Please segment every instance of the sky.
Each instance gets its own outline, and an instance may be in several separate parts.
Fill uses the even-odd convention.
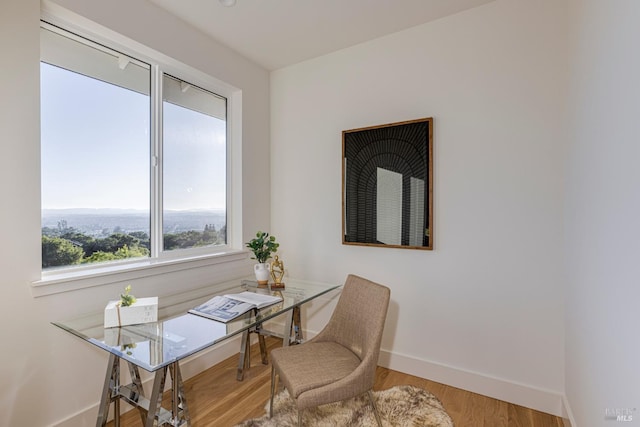
[[[151,170],[150,165],[150,105],[149,96],[43,63],[41,63],[41,113],[42,209],[95,208],[136,209],[149,211]],[[163,106],[164,124],[164,210],[220,209],[225,207],[226,126],[223,120],[165,102]]]

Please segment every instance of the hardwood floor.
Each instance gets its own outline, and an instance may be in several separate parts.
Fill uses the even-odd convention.
[[[184,383],[192,427],[223,427],[232,426],[246,419],[262,416],[265,412],[264,407],[269,397],[270,366],[261,365],[258,347],[252,346],[251,368],[245,374],[244,382],[236,381],[237,356],[228,359],[189,379]],[[562,427],[563,423],[561,418],[424,379],[379,367],[376,376],[375,390],[380,390],[403,384],[414,385],[428,390],[439,398],[452,418],[456,427]],[[142,427],[137,410],[128,412],[121,417],[121,427]],[[271,338],[267,338],[268,348],[278,347],[282,341]],[[165,393],[165,408],[170,404],[169,395]]]

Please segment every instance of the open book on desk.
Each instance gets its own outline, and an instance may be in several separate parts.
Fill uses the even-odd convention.
[[[213,320],[220,321],[225,323],[238,317],[252,309],[260,309],[282,301],[282,297],[256,293],[246,291],[238,294],[232,294],[221,296],[216,296],[204,303],[188,311],[189,313],[209,318]]]

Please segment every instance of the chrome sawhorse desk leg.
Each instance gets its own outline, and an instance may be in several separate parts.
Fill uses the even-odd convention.
[[[237,373],[237,380],[242,381],[244,377],[244,372],[250,368],[250,341],[251,333],[255,333],[258,335],[262,364],[267,365],[268,361],[266,350],[265,336],[260,323],[253,329],[243,331],[241,339],[241,345]]]
[[[303,338],[302,329],[301,319],[300,306],[294,306],[291,311],[291,315],[287,317],[285,323],[284,336],[289,338],[283,340],[283,346],[288,346],[292,344],[299,344],[303,342]]]
[[[186,426],[190,426],[190,420],[179,365],[177,361],[156,371],[154,379],[152,394],[150,400],[145,398],[138,367],[127,361],[132,381],[129,385],[120,385],[120,358],[114,354],[110,354],[105,380],[103,387],[96,427],[106,427],[111,402],[114,402],[114,427],[120,427],[120,398],[138,409],[142,423],[146,427],[152,427],[157,419],[157,425]],[[162,407],[162,395],[166,378],[167,370],[169,370],[172,383],[172,406],[170,411]]]
[[[263,329],[261,323],[257,324],[255,328],[243,332],[241,340],[241,346],[237,371],[237,380],[242,381],[244,377],[244,371],[250,368],[250,339],[251,333],[256,333],[258,336],[262,362],[264,365],[268,364],[268,360],[265,340],[265,336],[275,336],[283,338],[283,346],[288,346],[291,344],[298,344],[303,341],[300,306],[294,306],[287,315],[285,320],[284,333],[279,334]]]

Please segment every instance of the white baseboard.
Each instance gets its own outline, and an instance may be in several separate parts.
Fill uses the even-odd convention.
[[[417,358],[381,350],[379,364],[390,369],[427,379],[480,394],[554,415],[562,418],[565,427],[578,427],[565,395],[557,392],[464,370],[441,364],[422,360]],[[186,360],[181,365],[184,380],[238,353],[240,344],[238,337],[199,355]],[[270,325],[272,330],[280,330],[285,326],[276,320]],[[317,331],[305,331],[305,337],[309,339],[316,335]],[[257,341],[254,336],[251,342]]]
[[[379,365],[391,369],[508,402],[562,417],[566,427],[577,427],[566,397],[560,393],[460,369],[450,366],[420,359],[414,357],[391,352],[383,349],[380,353]],[[240,337],[238,336],[184,360],[180,364],[182,376],[185,380],[238,353],[240,346]],[[97,414],[99,401],[94,405],[84,409],[53,425],[55,427],[78,427],[87,425],[95,421]],[[143,381],[145,390],[149,390],[154,376],[148,375]],[[308,338],[314,337],[315,332],[310,331],[304,334]],[[277,329],[281,326],[278,322],[274,322]],[[122,412],[126,410],[127,405],[123,404]],[[99,393],[99,387],[97,383],[96,397]]]
[[[577,427],[577,423],[576,422],[570,406],[566,396],[563,396],[563,406],[564,410],[563,419],[564,427]]]
[[[557,392],[488,376],[478,373],[464,370],[449,366],[387,351],[381,350],[379,360],[379,365],[391,369],[469,391],[557,416],[562,417],[566,416],[564,395]]]

